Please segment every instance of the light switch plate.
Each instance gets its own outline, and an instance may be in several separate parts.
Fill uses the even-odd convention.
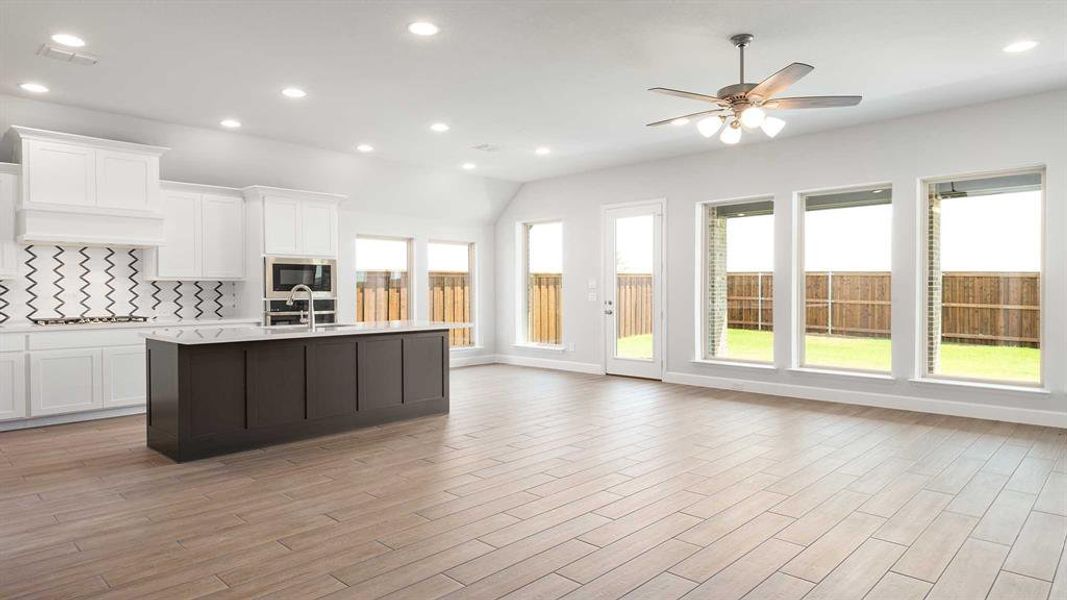
[[[590,278],[588,281],[588,289],[593,290],[597,289],[597,280],[594,278]]]
[[[592,302],[596,302],[597,300],[597,293],[595,292],[589,292],[587,298],[588,296],[588,301]]]

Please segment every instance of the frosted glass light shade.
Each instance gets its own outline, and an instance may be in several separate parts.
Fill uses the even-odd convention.
[[[713,116],[712,117],[708,117],[698,121],[697,128],[701,135],[707,138],[709,138],[715,134],[722,125],[721,117]]]
[[[744,127],[752,129],[759,127],[763,122],[766,116],[765,111],[761,108],[753,106],[744,110],[741,115],[741,123]]]
[[[742,129],[738,126],[731,125],[723,130],[720,136],[720,141],[726,144],[732,145],[738,143],[742,136]]]
[[[762,131],[769,137],[774,138],[784,127],[786,123],[781,119],[773,117],[767,117],[763,122],[761,126]]]

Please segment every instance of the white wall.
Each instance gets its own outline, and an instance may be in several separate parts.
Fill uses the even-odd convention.
[[[587,300],[587,279],[601,280],[600,220],[602,204],[667,198],[667,333],[665,378],[674,381],[818,398],[1067,426],[1067,240],[1067,90],[1049,93],[757,144],[723,147],[713,139],[711,152],[528,183],[522,187],[496,224],[498,354],[511,361],[534,362],[583,370],[599,370],[603,364],[601,299]],[[1045,310],[1043,317],[1046,393],[915,381],[920,334],[919,179],[1038,165],[1047,165]],[[893,184],[893,378],[877,378],[790,369],[792,335],[797,323],[792,304],[796,192],[877,183]],[[775,197],[775,369],[694,363],[697,331],[695,267],[697,202],[766,195]],[[564,341],[575,349],[561,352],[513,346],[516,327],[516,222],[553,218],[564,220]]]

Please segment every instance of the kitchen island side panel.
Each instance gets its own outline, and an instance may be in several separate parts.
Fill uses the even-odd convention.
[[[251,342],[185,345],[149,339],[149,370],[160,385],[149,384],[150,413],[157,402],[176,403],[179,414],[176,443],[154,434],[149,424],[149,445],[177,461],[183,461],[411,418],[449,412],[448,382],[448,331],[413,332]],[[172,380],[179,382],[177,394],[161,385]],[[177,360],[155,361],[176,352]],[[404,392],[409,385],[414,392],[412,397]],[[164,352],[153,351],[158,345]]]

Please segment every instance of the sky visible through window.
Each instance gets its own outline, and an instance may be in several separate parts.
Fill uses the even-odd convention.
[[[365,238],[356,238],[356,271],[385,271],[402,272],[408,270],[408,241],[399,239]]]
[[[469,245],[465,243],[436,243],[430,242],[428,246],[428,271],[433,272],[469,272]]]
[[[1039,237],[1004,239],[1004,231],[1041,231],[1041,212],[1040,191],[1023,192],[941,200],[941,267],[943,271],[1010,272],[1038,272],[1041,264],[1041,241]],[[834,210],[812,211],[805,215],[806,269],[811,271],[891,271],[891,233],[880,222],[891,218],[891,205],[877,205]],[[727,268],[729,272],[773,272],[773,214],[730,218],[727,223]],[[1012,210],[1004,211],[1004,205],[1010,205]]]
[[[533,273],[562,273],[562,223],[558,222],[551,223],[539,223],[530,225],[528,229],[528,272]]]

